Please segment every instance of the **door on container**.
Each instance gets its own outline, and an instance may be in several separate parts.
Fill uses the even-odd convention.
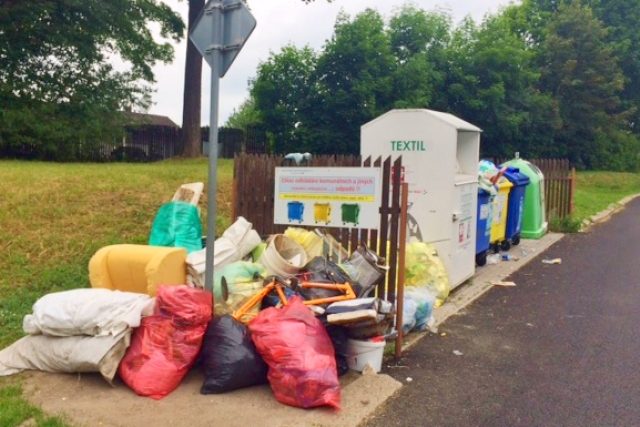
[[[475,268],[476,219],[477,203],[477,182],[473,177],[463,176],[457,176],[454,188],[454,193],[452,219],[452,232],[450,250],[450,269],[449,274],[452,288],[458,286],[474,274]]]

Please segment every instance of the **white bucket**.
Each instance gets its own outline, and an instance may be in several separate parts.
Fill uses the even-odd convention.
[[[307,262],[307,257],[304,248],[292,239],[281,234],[277,235],[269,242],[267,247],[261,256],[258,262],[264,266],[267,271],[267,273],[284,277],[290,277],[296,274]]]
[[[382,369],[382,363],[385,345],[385,341],[376,342],[368,340],[362,340],[348,339],[347,344],[347,363],[350,369],[358,371],[362,371],[367,364],[371,365],[377,373]]]

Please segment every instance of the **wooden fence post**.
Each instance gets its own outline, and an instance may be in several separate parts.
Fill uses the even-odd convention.
[[[408,193],[409,184],[405,182],[402,186],[401,213],[400,218],[400,233],[398,249],[398,279],[396,285],[397,292],[396,305],[396,325],[397,335],[395,343],[395,358],[398,362],[402,354],[403,338],[403,314],[404,298],[405,266],[407,227]]]

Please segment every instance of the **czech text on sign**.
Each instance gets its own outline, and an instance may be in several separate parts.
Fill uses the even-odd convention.
[[[337,167],[335,168],[276,168],[275,184],[274,221],[278,224],[336,227],[369,228],[377,229],[379,225],[379,209],[381,202],[381,168],[355,168]]]

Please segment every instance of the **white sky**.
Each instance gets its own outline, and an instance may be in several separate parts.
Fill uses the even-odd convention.
[[[334,0],[331,4],[321,0],[306,5],[300,0],[249,0],[249,5],[257,21],[257,27],[249,39],[220,84],[219,125],[223,124],[229,116],[247,97],[247,81],[255,76],[258,63],[267,59],[270,51],[277,52],[286,44],[293,43],[297,46],[309,45],[316,50],[320,49],[331,36],[336,18],[341,9],[352,16],[368,8],[377,9],[385,18],[389,18],[393,10],[408,2],[404,0]],[[169,116],[177,124],[181,125],[186,37],[175,48],[175,57],[173,63],[154,67],[156,79],[155,92],[150,113]],[[426,10],[444,10],[449,12],[457,22],[469,14],[478,22],[487,13],[492,13],[511,2],[510,0],[415,0],[409,3]],[[210,74],[208,65],[204,62],[203,71],[202,112],[202,126],[208,124],[210,104],[209,85]],[[169,5],[187,21],[188,0],[163,0]]]

